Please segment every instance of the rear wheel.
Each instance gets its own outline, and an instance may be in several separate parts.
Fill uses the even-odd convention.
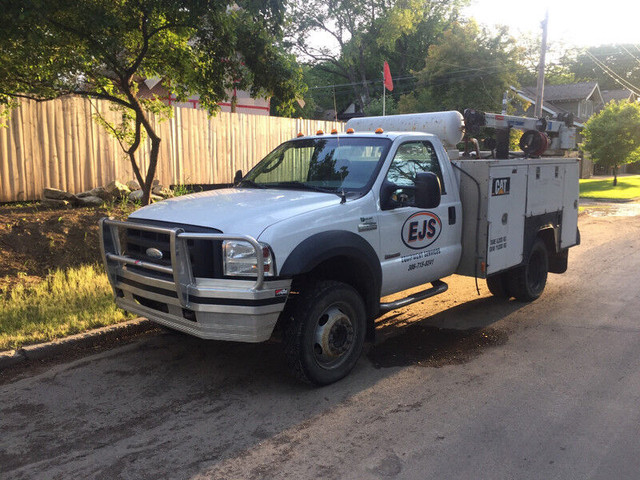
[[[511,296],[509,292],[508,285],[508,280],[506,272],[502,272],[488,277],[486,279],[487,286],[490,292],[496,297],[501,298],[507,299]]]
[[[542,293],[545,287],[548,274],[548,252],[544,242],[540,239],[537,239],[532,248],[527,263],[510,271],[508,284],[510,293],[518,300],[526,302],[532,301],[538,298]]]
[[[317,385],[325,385],[338,381],[349,373],[357,362],[362,350],[366,327],[366,316],[364,302],[356,290],[348,284],[334,281],[323,281],[309,286],[299,299],[293,315],[285,329],[284,336],[284,349],[290,369],[300,380]]]

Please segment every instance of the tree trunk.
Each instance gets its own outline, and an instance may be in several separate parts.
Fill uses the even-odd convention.
[[[617,177],[618,167],[617,165],[613,167],[613,172],[614,176],[613,185],[614,187],[617,186]]]
[[[364,102],[365,106],[369,104],[371,98],[369,86],[366,76],[366,62],[364,56],[364,50],[362,44],[359,47],[359,69],[362,85],[364,97]]]
[[[359,82],[358,82],[355,70],[353,66],[349,66],[347,73],[349,81],[352,87],[355,97],[354,101],[359,108],[361,112],[364,112],[365,105],[363,101],[363,96],[362,91],[359,87]]]
[[[230,105],[230,109],[231,113],[236,113],[237,101],[237,97],[236,90],[234,87],[234,91],[233,94],[231,98]]]
[[[159,154],[159,148],[161,140],[150,127],[150,124],[148,129],[146,126],[145,129],[151,140],[152,144],[150,154],[149,165],[144,184],[142,187],[143,191],[142,204],[146,205],[150,204],[152,186],[156,171]]]
[[[130,85],[131,79],[124,79],[121,83],[121,88],[126,96],[132,109],[136,114],[136,124],[138,129],[140,124],[145,130],[151,142],[151,148],[149,162],[149,166],[144,181],[141,185],[143,195],[141,200],[143,205],[150,205],[151,197],[151,190],[156,171],[159,153],[160,139],[153,128],[139,101],[132,92]],[[137,166],[134,155],[139,145],[135,144],[128,153],[135,172]],[[141,177],[138,170],[137,178]]]

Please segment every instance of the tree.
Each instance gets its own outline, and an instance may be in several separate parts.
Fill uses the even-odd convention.
[[[384,109],[385,115],[393,115],[397,113],[397,103],[391,95],[387,94],[387,96],[384,101],[385,105],[383,110],[383,97],[373,98],[369,104],[365,108],[364,114],[367,116],[382,116]]]
[[[201,101],[213,114],[232,87],[249,89],[254,96],[277,95],[282,111],[288,111],[302,90],[301,73],[292,56],[285,54],[278,42],[282,36],[283,10],[282,0],[236,0],[232,7],[215,0],[7,0],[0,11],[3,33],[0,37],[0,102],[6,103],[16,96],[40,101],[71,95],[108,100],[123,113],[123,123],[107,127],[120,140],[144,193],[143,202],[148,204],[161,141],[149,120],[149,111],[166,114],[167,110],[158,98],[144,99],[137,96],[140,82],[146,78],[160,77],[167,88],[180,100],[197,91]],[[146,134],[151,144],[149,166],[146,174],[139,169],[136,153]]]
[[[575,83],[575,75],[570,69],[570,65],[575,59],[575,54],[576,50],[570,47],[561,41],[550,41],[547,45],[545,72],[545,85],[554,85]],[[538,68],[540,59],[541,39],[540,35],[527,34],[519,36],[518,43],[523,49],[521,60],[522,69],[518,76],[519,83],[526,86],[536,85],[538,76]]]
[[[479,27],[473,20],[466,23],[456,23],[444,34],[439,42],[429,48],[425,68],[416,74],[418,81],[414,92],[401,97],[399,104],[399,111],[405,113],[421,111],[433,111],[453,109],[460,110],[467,108],[492,111],[501,108],[503,94],[516,82],[521,52],[514,39],[508,35],[506,27],[501,28],[493,34]]]
[[[294,28],[291,37],[298,54],[307,59],[318,69],[327,72],[339,84],[347,84],[351,98],[363,112],[371,99],[377,96],[373,85],[381,85],[382,67],[384,60],[389,61],[394,77],[400,78],[409,74],[411,69],[422,68],[427,48],[457,16],[461,5],[466,4],[465,0],[311,0],[296,3],[291,12],[291,22]],[[317,37],[322,34],[327,40],[326,45],[318,45]]]
[[[609,102],[603,110],[591,117],[586,123],[582,133],[585,140],[582,147],[591,153],[594,162],[612,170],[614,175],[613,185],[617,186],[617,170],[620,165],[640,160],[640,103],[621,102]]]
[[[577,55],[569,64],[569,69],[579,81],[597,81],[601,90],[618,89],[634,89],[640,94],[640,52],[636,46],[631,44],[624,45],[603,45],[586,49]]]

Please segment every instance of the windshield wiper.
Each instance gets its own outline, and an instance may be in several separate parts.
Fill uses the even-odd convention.
[[[286,182],[281,182],[271,183],[267,185],[270,187],[275,187],[296,188],[313,191],[338,195],[342,200],[343,204],[346,200],[344,191],[339,192],[339,191],[316,186],[301,182],[293,181],[288,181]]]
[[[267,188],[263,185],[257,183],[252,180],[248,179],[245,179],[238,183],[237,187],[244,187],[242,186],[253,188],[258,188],[262,189]]]

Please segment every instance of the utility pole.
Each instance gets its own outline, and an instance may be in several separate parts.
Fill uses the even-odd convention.
[[[537,84],[536,97],[534,115],[537,118],[542,117],[543,108],[544,92],[545,61],[547,45],[548,9],[545,14],[545,18],[542,24],[542,35],[540,59]]]

